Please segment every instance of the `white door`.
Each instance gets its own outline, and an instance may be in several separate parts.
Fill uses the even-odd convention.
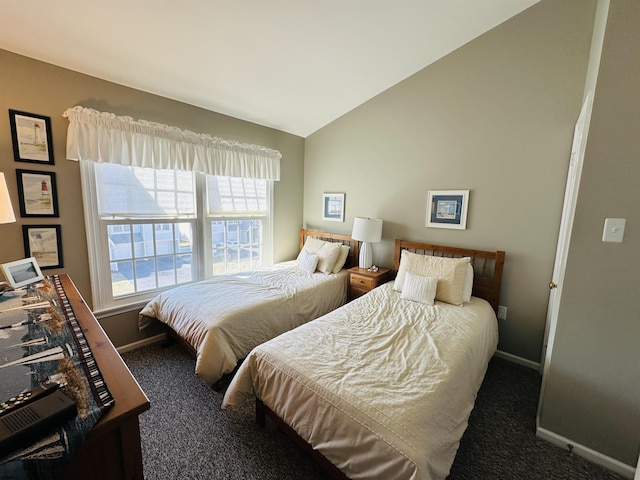
[[[550,293],[540,365],[543,377],[538,408],[538,417],[539,417],[545,385],[545,377],[552,352],[560,300],[571,233],[572,229],[581,174],[591,113],[593,97],[593,92],[589,91],[587,94],[578,119],[575,126],[565,193],[555,260],[552,278],[549,285]]]

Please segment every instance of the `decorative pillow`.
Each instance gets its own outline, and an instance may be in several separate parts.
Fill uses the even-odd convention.
[[[337,243],[327,242],[310,236],[305,242],[303,250],[318,256],[317,270],[327,274],[331,273],[340,252],[341,243]],[[299,261],[302,250],[298,257]]]
[[[463,292],[463,302],[470,302],[472,294],[473,283],[474,273],[473,267],[470,262],[467,267],[467,271],[465,281]]]
[[[398,291],[402,291],[405,276],[407,272],[424,276],[432,276],[438,278],[438,282],[435,300],[438,300],[460,306],[463,302],[464,287],[467,271],[467,266],[470,261],[470,257],[457,258],[441,257],[415,254],[406,250],[402,250],[400,265],[393,288]]]
[[[434,303],[438,281],[438,277],[427,277],[414,274],[410,272],[406,272],[401,295],[401,298],[429,305],[434,305]]]
[[[339,273],[343,267],[347,259],[350,249],[350,247],[346,245],[341,245],[340,252],[332,271],[334,273]]]
[[[316,269],[318,262],[318,255],[312,254],[304,250],[302,250],[298,258],[298,268],[307,273],[312,274],[316,271]]]

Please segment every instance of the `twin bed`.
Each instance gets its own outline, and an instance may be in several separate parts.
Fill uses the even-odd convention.
[[[493,252],[436,246],[396,240],[394,258],[395,280],[383,285],[322,317],[283,334],[254,348],[239,368],[224,396],[223,408],[228,408],[255,397],[258,422],[263,423],[266,414],[315,458],[333,478],[442,479],[448,475],[489,361],[496,349],[498,338],[495,311],[498,305],[505,253],[500,251]]]
[[[196,358],[195,372],[207,383],[216,385],[223,375],[232,372],[255,346],[333,310],[344,304],[347,298],[348,276],[346,269],[356,264],[359,252],[359,244],[346,235],[318,232],[301,229],[300,234],[300,250],[316,256],[318,263],[303,270],[300,264],[302,253],[297,260],[279,263],[272,266],[252,271],[220,276],[200,282],[179,287],[160,293],[141,310],[139,326],[142,330],[154,319],[166,325],[170,334]]]
[[[439,246],[395,240],[393,280],[346,304],[349,267],[357,263],[359,245],[348,236],[300,230],[300,254],[296,260],[251,272],[224,276],[161,293],[141,311],[141,326],[152,317],[166,324],[171,332],[196,358],[196,373],[211,385],[240,365],[224,396],[222,408],[230,408],[255,397],[257,421],[263,424],[268,415],[335,479],[403,479],[426,480],[444,479],[448,474],[498,338],[496,313],[499,301],[505,253]],[[345,258],[336,259],[334,255],[338,247]]]

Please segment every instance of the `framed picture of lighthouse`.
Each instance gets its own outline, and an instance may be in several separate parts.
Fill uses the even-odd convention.
[[[51,124],[50,117],[9,109],[10,126],[12,135],[14,155],[15,161],[28,162],[53,165],[54,161],[52,141]]]
[[[36,171],[16,169],[18,191],[20,212],[22,217],[59,217],[55,172]]]
[[[22,225],[23,233],[25,253],[25,257],[34,257],[41,269],[62,268],[63,264],[62,252],[61,229],[61,225]]]

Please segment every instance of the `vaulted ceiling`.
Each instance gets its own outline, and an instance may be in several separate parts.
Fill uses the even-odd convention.
[[[0,48],[113,82],[305,137],[395,84],[534,4],[540,0],[238,0],[110,0],[0,0]]]

